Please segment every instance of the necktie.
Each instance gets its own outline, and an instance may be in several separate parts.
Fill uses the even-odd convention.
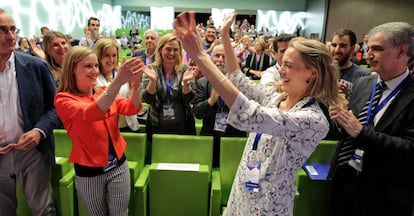
[[[341,148],[337,156],[337,162],[338,166],[342,166],[348,163],[348,162],[351,158],[355,150],[355,148],[352,144],[353,142],[353,138],[349,136],[349,137],[345,138],[345,139]],[[387,88],[385,83],[383,82],[379,82],[376,86],[376,90],[372,101],[371,112],[369,113],[373,113],[373,112],[379,103],[380,100],[382,95],[383,91]],[[358,116],[358,118],[359,122],[363,125],[367,125],[367,115],[369,107],[370,102],[370,98],[364,106]],[[370,118],[373,119],[373,117]]]

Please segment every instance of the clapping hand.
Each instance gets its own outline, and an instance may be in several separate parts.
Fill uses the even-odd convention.
[[[187,82],[195,78],[196,74],[197,68],[196,66],[190,66],[192,67],[188,67],[188,69],[184,72],[182,80],[184,81],[182,82]]]
[[[142,59],[138,58],[133,58],[128,61],[124,63],[120,66],[119,71],[116,77],[116,79],[121,80],[122,83],[125,83],[131,80],[134,83],[138,82],[141,78],[144,68],[145,67],[143,62]]]

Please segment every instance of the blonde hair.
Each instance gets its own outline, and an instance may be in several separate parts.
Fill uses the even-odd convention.
[[[263,52],[264,52],[267,46],[267,45],[266,41],[262,38],[257,38],[256,40],[255,38],[255,43],[258,43],[260,45],[262,53]]]
[[[110,38],[100,38],[95,42],[93,50],[94,52],[97,56],[99,64],[99,67],[100,73],[104,75],[107,80],[112,80],[112,75],[111,73],[107,74],[103,74],[104,72],[102,66],[102,62],[101,64],[100,60],[103,56],[107,48],[115,47],[117,51],[117,63],[118,63],[119,50],[119,46],[117,42],[114,40]],[[116,64],[114,66],[114,70],[117,71],[118,71],[118,64]]]
[[[290,41],[289,47],[293,48],[300,53],[301,57],[305,64],[307,68],[315,71],[317,75],[316,74],[316,79],[311,82],[308,94],[313,97],[318,101],[326,105],[335,105],[344,103],[345,98],[339,94],[338,89],[339,72],[339,68],[337,64],[333,59],[326,47],[326,45],[316,40],[307,39],[300,37],[299,38],[295,38]]]
[[[82,95],[84,93],[79,90],[77,85],[76,82],[76,78],[74,73],[74,69],[77,63],[78,63],[88,56],[91,55],[95,55],[95,54],[92,49],[89,48],[84,46],[74,46],[65,54],[62,65],[62,72],[60,82],[58,87],[57,92],[67,92],[78,95]]]
[[[173,41],[177,41],[179,46],[178,55],[175,63],[175,67],[174,68],[176,72],[182,70],[184,66],[182,62],[183,57],[182,50],[183,49],[181,41],[175,35],[171,33],[167,33],[167,34],[161,37],[158,42],[156,49],[156,53],[155,60],[153,64],[155,66],[162,67],[162,61],[161,51],[164,46],[169,42]]]
[[[44,35],[43,40],[43,50],[45,54],[45,59],[51,67],[52,71],[53,78],[56,80],[59,80],[61,75],[61,65],[58,65],[49,53],[50,45],[51,40],[55,38],[56,37],[65,39],[66,43],[67,43],[69,48],[70,48],[70,43],[67,38],[64,34],[58,31],[52,31],[49,31]]]

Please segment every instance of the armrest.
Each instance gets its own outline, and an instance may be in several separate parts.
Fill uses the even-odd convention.
[[[145,165],[142,170],[137,180],[134,185],[135,199],[135,208],[134,215],[139,216],[147,216],[148,210],[148,190],[149,180],[150,168],[149,170],[150,165]]]
[[[217,168],[216,168],[212,170],[211,185],[210,204],[209,215],[212,216],[218,216],[220,215],[221,205],[221,189],[220,170]]]
[[[75,173],[74,169],[72,169],[62,177],[59,181],[59,185],[63,186],[64,185],[68,185],[72,183],[73,183],[74,179]]]
[[[146,188],[148,186],[149,180],[150,166],[148,165],[146,165],[143,169],[138,178],[136,182],[135,183],[135,188]]]

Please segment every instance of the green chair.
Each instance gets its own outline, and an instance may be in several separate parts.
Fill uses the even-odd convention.
[[[144,212],[146,212],[145,206],[142,206],[142,203],[145,203],[147,198],[145,195],[141,194],[141,196],[136,196],[135,184],[139,177],[144,167],[145,156],[146,150],[146,134],[142,133],[123,132],[121,133],[127,144],[125,153],[127,160],[128,166],[130,171],[131,183],[131,192],[129,205],[128,210],[129,216],[140,215],[145,215]],[[87,216],[88,214],[86,209],[82,202],[78,198],[78,208],[79,216]],[[136,207],[138,202],[139,203],[138,207]]]
[[[135,185],[136,195],[142,195],[148,192],[148,202],[141,203],[138,205],[149,205],[148,212],[150,216],[165,215],[208,215],[209,196],[209,192],[211,177],[211,171],[213,148],[213,138],[209,136],[199,136],[168,134],[153,134],[151,165],[145,167],[141,175]],[[190,171],[183,169],[188,167],[198,168]],[[144,173],[148,175],[146,179]]]
[[[51,178],[52,188],[54,192],[54,198],[58,215],[68,216],[72,216],[77,214],[77,202],[75,193],[74,180],[74,171],[73,164],[68,161],[69,156],[71,151],[72,145],[71,139],[67,135],[66,130],[62,129],[54,129],[53,132],[55,140],[55,148],[56,162],[57,166],[52,168],[52,173]]]
[[[231,189],[237,169],[243,153],[247,137],[221,137],[220,146],[220,165],[219,169],[214,169],[212,172],[212,182],[210,202],[210,216],[216,216],[220,215],[227,204]]]
[[[300,194],[298,199],[295,199],[294,208],[294,216],[311,216],[315,215],[322,216],[329,216],[330,192],[331,186],[329,181],[321,181],[311,180],[303,169],[300,169],[297,174],[297,178],[296,180],[299,194]],[[336,149],[337,143],[339,141],[327,140],[321,140],[314,152],[306,162],[325,163],[330,163]]]

